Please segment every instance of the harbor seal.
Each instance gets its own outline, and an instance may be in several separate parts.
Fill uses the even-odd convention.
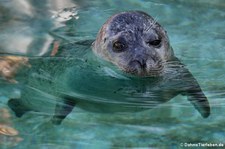
[[[81,57],[87,57],[84,50],[80,50],[80,48],[74,48],[75,54],[69,54],[80,58],[75,60],[64,58],[68,65],[64,64],[62,57],[63,55],[59,56],[60,62],[56,59],[52,63],[42,61],[37,62],[32,62],[32,69],[36,69],[40,72],[36,75],[31,75],[27,85],[32,91],[26,91],[21,95],[28,99],[36,94],[37,96],[48,97],[47,93],[59,97],[62,102],[57,103],[55,109],[55,113],[51,121],[55,124],[60,124],[65,117],[72,111],[75,106],[92,111],[101,112],[112,112],[137,111],[149,109],[155,107],[160,104],[168,101],[179,94],[187,96],[189,100],[205,119],[210,115],[210,106],[208,101],[197,81],[185,66],[179,60],[175,55],[171,46],[166,32],[161,25],[154,20],[151,16],[143,12],[137,11],[129,11],[116,14],[109,18],[99,31],[96,39],[92,45],[92,51],[98,56],[92,56],[111,63],[109,67],[114,66],[120,69],[118,73],[112,69],[102,65],[96,61],[91,59],[80,60]],[[30,111],[30,102],[22,106],[25,102],[21,100],[11,99],[8,104],[17,116],[22,116],[25,112]],[[60,47],[59,49],[71,49],[78,44],[82,44],[78,42],[69,47]],[[28,74],[34,74],[34,70]]]
[[[92,46],[93,52],[101,58],[106,60],[114,64],[118,67],[125,72],[142,77],[157,77],[165,75],[169,70],[172,64],[173,67],[177,67],[183,75],[182,74],[183,79],[189,82],[185,91],[180,94],[187,95],[189,99],[205,118],[210,115],[210,107],[207,99],[201,89],[198,83],[191,73],[189,72],[174,54],[172,47],[170,45],[169,39],[166,32],[161,25],[157,22],[149,15],[144,12],[138,11],[129,11],[116,14],[110,17],[102,27],[99,32],[95,41]]]

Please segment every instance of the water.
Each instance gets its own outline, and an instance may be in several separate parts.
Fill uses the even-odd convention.
[[[57,149],[80,148],[179,148],[186,143],[224,143],[225,132],[224,127],[225,117],[220,113],[224,113],[224,83],[225,33],[224,29],[225,23],[224,0],[210,1],[161,1],[132,1],[78,1],[52,1],[42,0],[37,2],[24,0],[19,2],[2,0],[0,4],[0,37],[1,41],[0,48],[0,53],[29,56],[32,70],[40,68],[50,68],[47,70],[32,71],[28,74],[24,72],[30,69],[28,64],[23,64],[23,68],[17,76],[9,81],[0,80],[1,87],[0,91],[1,107],[0,124],[0,142],[1,148],[16,148],[20,149],[29,148],[53,148]],[[109,16],[125,10],[142,10],[152,15],[167,31],[176,56],[182,61],[193,74],[198,81],[209,101],[212,109],[210,117],[203,119],[185,97],[180,95],[152,109],[135,113],[131,112],[110,114],[102,112],[95,113],[76,107],[60,126],[53,126],[49,121],[53,114],[56,101],[54,90],[60,87],[56,85],[51,86],[51,83],[59,84],[63,93],[70,93],[66,83],[67,72],[73,73],[77,81],[83,80],[90,88],[103,78],[115,77],[108,83],[110,88],[105,88],[104,91],[120,85],[118,80],[127,80],[115,68],[108,69],[107,64],[98,66],[99,62],[89,61],[94,58],[88,46],[95,37],[99,29]],[[27,77],[32,79],[28,84],[29,91],[26,95],[29,99],[29,103],[36,111],[26,113],[22,118],[17,118],[7,105],[8,99],[21,97],[22,84],[27,84]],[[89,90],[83,91],[82,96],[94,95],[104,99],[104,92],[100,92],[93,93]],[[53,54],[58,45],[63,52],[64,57],[45,57]],[[83,79],[82,72],[88,74],[96,72],[97,80],[92,80],[91,75]],[[72,43],[80,41],[80,45],[76,46]],[[34,87],[35,83],[42,84]],[[124,90],[117,89],[123,94]],[[59,61],[61,64],[54,67]],[[46,81],[39,82],[40,78]],[[79,64],[74,67],[70,65]],[[71,57],[70,52],[74,52]],[[84,40],[88,41],[82,44]],[[19,83],[10,83],[15,81]]]

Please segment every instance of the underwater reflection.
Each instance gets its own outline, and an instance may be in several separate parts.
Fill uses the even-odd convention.
[[[1,37],[0,35],[1,42],[0,49],[0,53],[7,53],[11,55],[13,54],[38,56],[45,54],[53,41],[53,37],[48,34],[52,29],[64,25],[61,23],[71,19],[70,16],[72,12],[67,11],[66,15],[63,10],[65,8],[72,7],[75,12],[78,6],[74,1],[70,0],[61,1],[59,0],[52,1],[50,0],[40,0],[37,5],[35,1],[24,0],[22,1],[16,1],[14,2],[10,1],[6,1],[0,2],[0,13],[1,11],[0,18],[1,22],[0,25],[0,29]],[[60,13],[64,15],[56,15]]]
[[[23,140],[19,135],[19,131],[14,128],[13,128],[12,124],[11,119],[12,118],[8,109],[4,108],[1,108],[0,111],[0,146],[10,147],[15,146]]]
[[[17,83],[17,82],[14,78],[17,72],[25,66],[26,67],[32,67],[29,64],[28,59],[27,57],[15,56],[0,56],[0,76],[12,83]]]

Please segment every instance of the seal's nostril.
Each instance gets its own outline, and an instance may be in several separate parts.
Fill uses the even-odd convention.
[[[145,69],[147,65],[146,66],[146,61],[142,60],[135,60],[130,63],[133,65],[134,65],[138,66],[143,69]]]
[[[146,61],[142,60],[141,59],[140,64],[143,70],[144,69],[146,68]]]

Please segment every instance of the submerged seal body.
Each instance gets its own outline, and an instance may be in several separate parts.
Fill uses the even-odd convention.
[[[77,67],[74,69],[69,69],[70,75],[62,75],[68,80],[69,88],[74,94],[65,93],[68,91],[58,90],[57,96],[63,99],[64,104],[60,103],[56,105],[55,112],[52,121],[56,124],[60,124],[65,117],[71,112],[75,105],[82,107],[89,110],[106,112],[108,111],[112,112],[117,111],[117,112],[129,110],[133,108],[142,109],[146,109],[168,101],[179,94],[187,96],[189,100],[205,119],[210,115],[210,107],[207,99],[195,78],[176,57],[171,46],[166,32],[159,23],[158,23],[149,15],[143,12],[137,11],[129,11],[116,14],[109,18],[99,31],[96,40],[93,42],[92,47],[93,52],[100,58],[118,67],[122,73],[118,78],[116,77],[103,76],[99,77],[97,73],[91,72],[91,74],[86,73],[85,69],[81,69],[77,72]],[[26,105],[22,111],[15,106],[23,104],[14,99],[9,101],[9,106],[16,112],[18,116],[22,116],[26,112],[30,110]],[[46,92],[43,88],[43,82],[48,82],[37,80],[36,84],[32,84],[32,88],[36,90],[39,82],[40,89]],[[80,79],[74,80],[75,76],[80,76]],[[48,70],[48,67],[39,69],[42,71],[45,69]],[[82,93],[86,96],[81,96],[77,93]],[[50,86],[54,81],[49,80]],[[88,76],[84,79],[82,79],[83,75]],[[90,82],[98,82],[94,84],[90,84]],[[48,89],[53,87],[45,87]],[[37,65],[41,67],[44,65]],[[78,74],[83,72],[85,74]],[[92,68],[86,67],[87,69]],[[60,87],[60,85],[55,86]]]

